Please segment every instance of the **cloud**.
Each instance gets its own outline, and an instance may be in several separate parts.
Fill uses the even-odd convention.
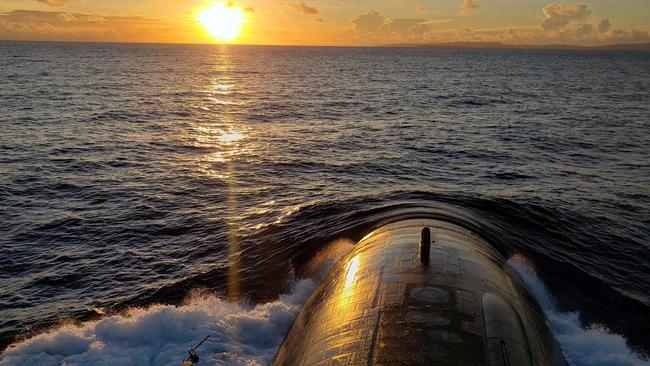
[[[426,35],[431,29],[430,25],[434,21],[418,18],[403,18],[391,19],[387,18],[375,10],[373,10],[365,14],[357,17],[351,20],[357,35],[363,36],[367,40],[372,40],[389,43],[393,42],[397,43],[402,42],[412,42],[423,41]]]
[[[618,29],[612,29],[605,33],[603,37],[607,42],[614,43],[629,43],[650,42],[650,34],[646,31],[641,31],[634,29],[630,30]]]
[[[542,28],[547,31],[558,31],[564,28],[573,21],[582,19],[588,16],[590,12],[588,5],[584,4],[561,4],[553,3],[545,6],[543,10],[545,18],[542,23]]]
[[[236,5],[233,0],[228,0],[225,4],[226,7],[231,8],[236,7]],[[253,7],[249,6],[243,9],[244,12],[249,13],[254,13],[255,11]]]
[[[291,5],[296,11],[309,15],[319,15],[319,10],[316,8],[308,5],[303,1],[299,1],[301,2],[291,4]]]
[[[574,32],[576,36],[581,37],[587,36],[592,34],[594,31],[594,26],[591,24],[583,24],[576,28]]]
[[[606,44],[650,42],[650,36],[648,32],[636,30],[612,29],[604,33],[597,31],[597,25],[585,23],[569,27],[556,32],[547,32],[537,27],[519,28],[490,28],[484,29],[462,26],[450,29],[438,30],[430,30],[424,33],[421,38],[423,43],[475,42],[497,42],[507,44],[519,45],[523,44],[530,45],[564,44],[571,45],[590,45],[594,46]]]
[[[70,13],[60,13],[56,16],[62,21],[67,22],[72,22],[77,20],[76,16],[74,14]]]
[[[427,12],[427,8],[425,4],[421,3],[417,3],[419,4],[416,4],[416,11],[420,13],[423,13]]]
[[[382,25],[381,29],[387,32],[405,36],[413,35],[424,32],[430,28],[425,24],[427,20],[426,19],[408,18],[403,18],[401,19],[393,19],[389,21]]]
[[[445,23],[450,20],[438,20],[414,18],[391,19],[374,10],[349,20],[353,25],[353,32],[346,38],[347,42],[355,44],[385,44],[398,43],[421,44],[460,42],[497,42],[516,45],[521,44],[540,45],[555,44],[578,45],[590,45],[594,46],[615,43],[627,43],[648,42],[650,38],[648,32],[634,30],[612,29],[609,20],[603,19],[600,24],[585,22],[590,14],[589,6],[580,4],[574,5],[565,5],[549,4],[544,9],[546,27],[535,26],[515,28],[472,28],[461,26],[449,29],[441,29],[432,25]]]
[[[356,31],[362,33],[372,33],[378,31],[381,27],[384,24],[388,21],[385,17],[375,10],[371,10],[370,12],[364,15],[361,15],[351,20],[351,22],[354,26]]]
[[[609,19],[602,19],[598,26],[598,30],[602,33],[609,31],[611,27],[611,23],[610,23]]]
[[[468,10],[473,9],[477,9],[481,8],[481,6],[475,3],[474,0],[463,0],[462,8]]]
[[[481,8],[482,7],[473,0],[463,0],[462,4],[461,5],[461,14],[466,15],[475,10],[477,10]]]
[[[15,10],[7,13],[0,13],[0,33],[3,39],[26,40],[71,40],[94,41],[130,41],[135,39],[153,41],[148,37],[159,37],[169,31],[165,24],[155,19],[133,16],[107,16],[79,13],[22,10]]]
[[[39,2],[52,6],[63,6],[66,2],[68,0],[36,0]]]
[[[90,14],[47,11],[25,10],[15,10],[0,15],[0,20],[7,22],[18,22],[22,21],[29,22],[51,22],[54,24],[62,21],[63,22],[92,23],[105,22],[135,22],[146,23],[155,22],[158,20],[136,16],[102,16]]]

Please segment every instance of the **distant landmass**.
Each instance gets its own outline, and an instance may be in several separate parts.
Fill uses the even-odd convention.
[[[609,51],[643,51],[650,52],[650,43],[622,44],[611,44],[599,46],[589,46],[567,45],[559,44],[537,45],[521,44],[517,45],[513,44],[506,44],[498,42],[454,42],[450,43],[413,44],[391,44],[386,46],[395,47],[410,47],[433,48],[479,48],[502,49],[540,49],[563,50],[586,50]]]

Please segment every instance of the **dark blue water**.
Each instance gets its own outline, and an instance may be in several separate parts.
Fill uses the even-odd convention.
[[[650,166],[650,53],[497,50],[128,45],[45,43],[0,43],[0,330],[3,346],[61,323],[96,319],[97,307],[110,312],[157,303],[180,304],[193,289],[201,288],[231,300],[246,299],[254,304],[269,301],[288,291],[288,281],[301,277],[310,258],[327,243],[340,238],[357,239],[382,222],[401,215],[419,213],[449,216],[489,237],[505,254],[519,253],[531,261],[564,312],[579,311],[581,326],[597,325],[622,336],[636,353],[650,350]]]

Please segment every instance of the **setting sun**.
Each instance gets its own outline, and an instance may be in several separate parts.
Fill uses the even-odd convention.
[[[236,39],[241,32],[244,21],[244,15],[241,10],[221,4],[218,4],[207,8],[199,12],[198,17],[202,25],[212,37],[218,40],[230,42]]]

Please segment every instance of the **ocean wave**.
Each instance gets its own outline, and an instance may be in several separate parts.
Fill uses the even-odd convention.
[[[257,305],[228,302],[214,295],[198,294],[192,297],[183,306],[157,305],[146,308],[134,308],[121,315],[115,315],[79,325],[66,325],[34,337],[9,348],[0,357],[0,366],[22,365],[68,365],[72,366],[95,365],[162,365],[179,364],[186,354],[186,350],[196,345],[199,340],[206,336],[211,336],[199,349],[199,353],[207,364],[220,365],[262,365],[270,363],[279,345],[298,312],[318,283],[313,279],[303,279],[294,283],[290,292],[281,296],[275,301]]]

